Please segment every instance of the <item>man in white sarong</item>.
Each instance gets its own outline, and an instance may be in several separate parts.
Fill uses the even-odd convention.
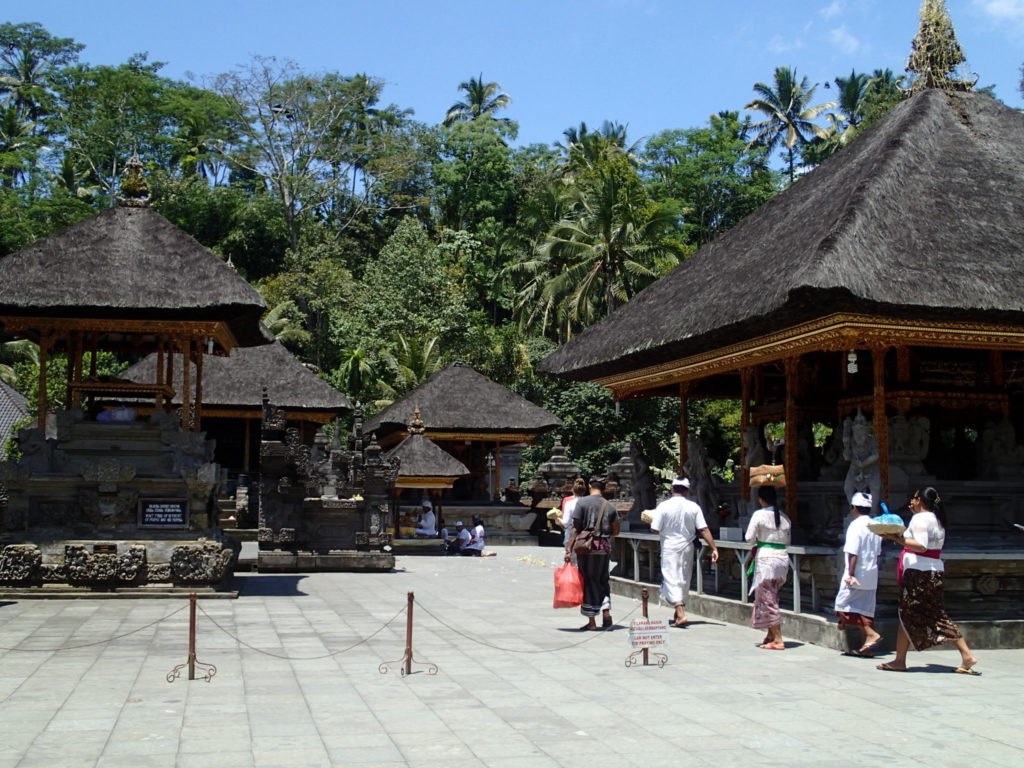
[[[672,481],[672,496],[659,504],[653,512],[650,526],[652,532],[660,535],[662,584],[660,592],[666,601],[674,607],[675,617],[672,626],[683,628],[686,624],[685,605],[689,592],[689,585],[694,563],[695,538],[699,534],[711,549],[711,562],[718,562],[718,549],[705,521],[701,508],[686,497],[691,483],[685,478],[678,478]]]
[[[878,579],[878,560],[881,544],[881,537],[871,532],[868,527],[871,521],[872,498],[869,494],[858,492],[851,498],[851,513],[853,520],[847,530],[843,552],[844,560],[844,570],[835,602],[835,609],[839,618],[839,627],[856,626],[861,630],[862,643],[859,648],[847,651],[846,655],[869,657],[875,656],[882,637],[873,629]]]

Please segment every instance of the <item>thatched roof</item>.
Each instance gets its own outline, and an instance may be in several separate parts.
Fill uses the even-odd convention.
[[[116,207],[84,220],[0,260],[0,315],[151,319],[218,320],[228,323],[240,345],[267,343],[257,324],[266,307],[258,292],[208,249],[148,207]]]
[[[412,418],[414,409],[419,406],[427,432],[471,432],[536,434],[560,426],[560,419],[462,363],[455,363],[437,372],[386,409],[368,421],[364,428],[367,433],[375,431],[385,434],[404,429]]]
[[[0,455],[2,455],[5,441],[11,436],[12,427],[17,423],[28,417],[27,399],[19,392],[5,382],[0,379]]]
[[[438,446],[422,434],[412,434],[387,453],[387,458],[400,458],[399,477],[436,478],[455,478],[470,474],[468,468],[456,458]]]
[[[903,102],[855,141],[609,316],[555,351],[539,365],[542,371],[577,380],[597,378],[698,354],[822,316],[844,311],[889,317],[1024,323],[1024,115],[978,93],[949,94],[929,89]]]
[[[353,410],[349,399],[307,368],[279,342],[260,347],[235,348],[228,357],[207,355],[204,359],[202,400],[204,407],[252,409],[262,407],[263,386],[267,388],[268,398],[273,405],[286,411],[316,411],[341,412]],[[122,378],[142,383],[155,383],[157,356],[154,352],[121,374]],[[174,403],[181,404],[181,388],[182,356],[177,354],[173,363],[175,396]],[[195,366],[191,366],[190,392],[195,393]]]

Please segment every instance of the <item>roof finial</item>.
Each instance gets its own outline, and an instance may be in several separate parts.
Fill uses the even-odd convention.
[[[410,435],[415,434],[424,434],[425,430],[425,425],[421,418],[421,412],[418,404],[414,409],[414,410],[412,419],[408,425],[408,430]]]
[[[144,176],[142,163],[136,152],[126,163],[120,189],[121,194],[117,197],[120,207],[148,207],[150,199],[150,192]]]
[[[956,38],[955,31],[944,0],[923,0],[920,12],[920,27],[912,42],[912,49],[906,68],[913,78],[910,88],[911,94],[930,88],[950,92],[971,90],[977,81],[977,76],[970,80],[958,75],[957,70],[967,60]]]

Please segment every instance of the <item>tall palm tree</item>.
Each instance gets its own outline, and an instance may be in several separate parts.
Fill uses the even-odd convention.
[[[798,80],[796,68],[776,67],[774,74],[774,87],[761,82],[755,83],[753,89],[758,96],[743,108],[761,112],[766,119],[750,126],[758,132],[750,144],[766,146],[771,152],[784,145],[788,158],[788,171],[791,184],[795,178],[795,145],[807,143],[809,135],[827,138],[828,132],[813,122],[821,113],[836,106],[833,101],[810,106],[816,86],[810,85],[806,76]]]
[[[554,328],[560,341],[617,308],[678,261],[682,251],[678,244],[666,236],[677,222],[675,213],[670,207],[653,205],[641,183],[632,183],[635,172],[624,173],[624,160],[617,164],[605,165],[594,170],[592,178],[567,187],[569,213],[554,225],[530,257],[508,268],[509,276],[523,281],[515,302],[514,311],[521,325],[546,331]]]
[[[458,89],[465,92],[466,96],[465,101],[457,101],[449,108],[443,121],[444,127],[449,127],[457,122],[474,120],[483,117],[493,117],[495,112],[508,106],[511,100],[507,94],[500,91],[500,84],[496,82],[484,83],[482,73],[476,78],[472,78],[459,84]],[[510,123],[508,119],[504,117],[503,122]]]
[[[416,337],[409,339],[399,333],[397,340],[397,346],[394,351],[383,353],[382,357],[391,373],[391,381],[378,378],[378,387],[382,397],[374,403],[378,408],[386,408],[407,392],[424,382],[429,376],[441,369],[443,363],[437,336],[427,339]]]

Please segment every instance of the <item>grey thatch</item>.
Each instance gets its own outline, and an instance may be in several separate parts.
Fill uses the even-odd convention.
[[[0,379],[0,456],[3,452],[4,444],[11,435],[14,425],[24,420],[28,417],[27,399],[19,392],[5,382]]]
[[[422,434],[412,434],[386,454],[388,458],[400,458],[399,477],[434,478],[457,478],[470,474],[468,468],[456,458],[438,446]]]
[[[850,145],[609,316],[555,351],[539,365],[542,371],[580,381],[619,373],[711,350],[835,312],[846,312],[898,318],[1024,323],[1024,115],[980,93],[949,94],[929,89],[906,100]]]
[[[267,388],[268,397],[273,405],[288,411],[325,411],[338,413],[353,410],[351,401],[307,368],[279,342],[263,346],[234,349],[228,357],[207,355],[204,359],[202,403],[206,407],[254,409],[261,407],[263,387]],[[120,375],[124,378],[141,383],[153,383],[156,379],[157,354],[150,354]],[[177,354],[173,363],[176,393],[174,403],[180,405],[181,389],[182,356]],[[195,366],[191,366],[190,392],[195,393]]]
[[[242,346],[267,343],[257,323],[267,308],[257,291],[207,248],[149,208],[115,207],[83,220],[0,260],[0,315],[43,315],[49,317],[77,317],[216,320],[227,322]]]
[[[455,363],[437,372],[379,414],[367,421],[365,432],[375,431],[386,434],[405,429],[412,419],[414,409],[419,406],[427,432],[491,432],[537,434],[559,426],[562,422],[557,417],[464,364]]]

